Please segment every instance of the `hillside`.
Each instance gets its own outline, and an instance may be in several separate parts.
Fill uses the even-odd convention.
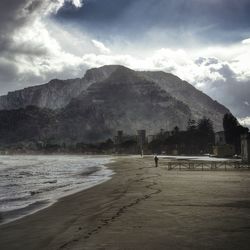
[[[113,65],[89,70],[82,79],[68,80],[53,80],[46,84],[10,93],[6,96],[0,98],[1,107],[9,110],[0,111],[0,144],[9,143],[15,143],[27,140],[53,141],[60,144],[73,144],[79,142],[98,142],[113,137],[117,130],[122,130],[128,134],[135,134],[138,129],[146,129],[148,135],[158,133],[160,129],[171,130],[177,125],[180,129],[185,129],[189,118],[199,120],[205,116],[213,121],[215,130],[221,130],[223,115],[231,111],[226,108],[186,82],[173,75],[162,72],[142,72],[134,71],[123,66]],[[15,124],[15,129],[5,123],[11,117],[10,124]],[[36,108],[33,116],[27,115]],[[27,132],[31,126],[32,136]],[[6,97],[9,102],[3,104]],[[28,105],[36,106],[31,109]]]

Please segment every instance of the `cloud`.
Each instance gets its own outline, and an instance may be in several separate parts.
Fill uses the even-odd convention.
[[[150,45],[155,44],[166,44],[173,46],[179,46],[185,44],[192,46],[193,36],[198,41],[208,44],[221,43],[225,43],[229,44],[236,41],[249,34],[249,23],[250,19],[249,15],[250,9],[249,0],[212,0],[208,1],[200,0],[183,0],[125,0],[98,0],[88,0],[80,10],[74,11],[70,8],[61,8],[55,19],[65,22],[71,22],[75,25],[87,30],[92,35],[100,39],[100,36],[106,40],[112,40],[115,35],[121,39],[129,40],[132,43],[145,41],[152,34],[158,36],[152,36],[153,40],[150,41]]]
[[[250,116],[249,116],[242,118],[238,119],[238,120],[242,126],[250,127]]]
[[[102,43],[98,41],[93,39],[92,41],[95,46],[100,52],[100,53],[107,54],[105,53],[110,53],[110,49],[108,48]]]
[[[246,39],[245,38],[242,42],[242,44],[246,44],[246,45],[250,44],[250,38]]]
[[[13,1],[2,0],[0,3],[0,68],[1,75],[0,80],[0,93],[4,93],[8,90],[13,90],[17,88],[21,88],[26,85],[32,85],[37,83],[30,81],[35,77],[28,78],[31,76],[40,77],[37,84],[41,83],[43,80],[47,80],[46,76],[53,72],[57,73],[63,69],[65,64],[71,65],[75,66],[78,59],[71,54],[64,51],[60,44],[50,32],[48,27],[49,23],[46,23],[47,17],[52,14],[57,12],[67,2],[71,2],[74,6],[78,8],[82,6],[82,1],[64,0],[56,0],[52,1],[48,0],[11,0]]]
[[[74,25],[57,22],[52,17],[68,4],[77,8],[81,11],[91,2],[95,4],[101,1],[86,1],[84,7],[82,1],[64,0],[45,1],[35,0],[15,0],[11,1],[1,0],[0,6],[0,93],[5,93],[9,90],[14,90],[28,86],[47,82],[53,78],[69,78],[82,77],[86,69],[107,64],[121,64],[137,70],[161,70],[172,73],[187,81],[227,106],[235,114],[242,119],[249,116],[250,90],[250,38],[227,45],[221,45],[201,46],[195,39],[192,33],[189,37],[186,32],[181,35],[177,32],[181,39],[193,41],[194,47],[171,47],[169,43],[165,43],[164,46],[154,46],[154,40],[161,40],[161,35],[164,39],[170,34],[161,29],[149,29],[146,42],[132,43],[126,40],[125,41],[114,35],[111,41],[102,36],[94,36],[84,30],[80,29]],[[123,0],[124,6],[122,18],[126,19],[127,12],[131,14],[132,21],[135,13],[131,7],[142,1],[128,1],[127,5]],[[193,33],[211,29],[214,25],[193,29]],[[159,5],[164,6],[164,2],[160,1],[155,6],[151,5],[152,12],[156,12]],[[169,1],[173,4],[170,9],[176,8],[175,1]],[[120,6],[121,1],[117,1],[115,6]],[[147,1],[146,6],[150,5],[151,1]],[[142,32],[137,32],[139,36]],[[132,31],[131,36],[135,35]],[[103,4],[109,1],[105,0]],[[143,34],[142,39],[146,37]]]
[[[211,47],[205,50],[199,49],[196,51],[189,51],[182,49],[175,50],[167,48],[163,48],[153,51],[147,55],[143,56],[137,56],[130,54],[114,54],[111,49],[111,53],[107,55],[93,53],[83,55],[82,60],[87,68],[98,67],[107,64],[121,64],[137,70],[161,70],[172,73],[187,81],[196,87],[228,107],[236,115],[240,118],[249,115],[249,107],[246,103],[250,103],[250,76],[249,78],[250,64],[246,60],[244,64],[238,58],[242,55],[247,55],[248,49],[240,42],[230,47],[226,48]]]
[[[81,0],[72,0],[72,4],[76,7],[79,8],[83,6],[83,4]]]

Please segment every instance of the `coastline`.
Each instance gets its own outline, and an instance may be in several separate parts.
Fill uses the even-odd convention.
[[[248,249],[250,242],[249,236],[250,228],[250,217],[249,213],[250,205],[249,197],[250,193],[250,172],[220,172],[208,171],[204,172],[180,171],[168,171],[164,164],[164,160],[160,161],[159,169],[154,167],[151,157],[140,158],[134,157],[121,157],[106,166],[115,172],[112,179],[101,184],[60,199],[51,206],[20,219],[0,226],[0,247],[5,250],[20,249],[104,249],[227,249]]]
[[[79,184],[73,186],[68,184],[67,189],[59,191],[56,186],[45,186],[34,189],[37,187],[32,186],[29,192],[32,196],[37,194],[46,193],[41,197],[36,197],[32,202],[32,199],[28,200],[27,205],[22,207],[10,210],[0,212],[0,226],[22,218],[28,216],[51,206],[59,200],[63,198],[71,195],[85,190],[93,187],[107,181],[111,178],[114,173],[106,167],[106,164],[113,162],[113,157],[109,157],[102,155],[96,156],[98,157],[89,156],[85,159],[90,165],[85,166],[82,170],[82,172],[74,173],[77,176],[82,177],[81,182],[83,183],[79,183],[79,180],[75,179],[75,182]],[[33,160],[33,155],[15,155],[19,160],[19,157],[30,157],[27,162],[23,163],[19,166],[11,165],[6,167],[5,166],[6,170],[11,169],[17,168],[17,169],[21,168],[20,173],[17,170],[17,176],[12,176],[12,172],[5,174],[17,179],[17,181],[20,174],[23,179],[23,174],[30,176],[34,176],[31,169],[29,173],[24,167],[32,163],[28,162]],[[51,185],[61,181],[60,176],[48,176],[46,180],[46,178],[39,184]],[[58,190],[51,194],[44,192],[44,190]],[[103,162],[95,162],[95,159],[99,159],[101,158]],[[53,167],[55,167],[55,163],[52,158]],[[10,182],[12,182],[16,179],[11,179],[10,178]],[[3,165],[7,164],[9,163],[4,161]],[[11,158],[12,161],[17,159],[15,158]],[[60,163],[64,164],[64,162],[59,160]],[[21,163],[24,159],[20,159]],[[67,173],[72,175],[72,172]],[[10,183],[6,182],[7,186]],[[5,199],[12,199],[10,197]],[[42,155],[36,155],[37,157]],[[49,165],[49,161],[46,165]],[[66,172],[64,176],[67,176]],[[96,176],[100,176],[97,179]],[[34,175],[35,179],[37,177]],[[71,157],[72,155],[68,156]]]

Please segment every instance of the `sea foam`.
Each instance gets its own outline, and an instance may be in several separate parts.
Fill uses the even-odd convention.
[[[111,157],[103,156],[93,156],[51,155],[28,156],[26,155],[16,155],[14,156],[0,156],[0,223],[5,223],[32,213],[53,203],[60,198],[74,193],[91,187],[110,179],[113,172],[104,166],[111,161]]]

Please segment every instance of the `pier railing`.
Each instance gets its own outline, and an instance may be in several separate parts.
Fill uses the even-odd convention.
[[[170,170],[175,170],[173,169],[180,170],[199,170],[203,171],[210,170],[225,170],[223,171],[232,170],[250,170],[250,164],[239,162],[226,161],[220,162],[210,161],[206,162],[192,161],[172,161],[167,163],[167,169]]]

